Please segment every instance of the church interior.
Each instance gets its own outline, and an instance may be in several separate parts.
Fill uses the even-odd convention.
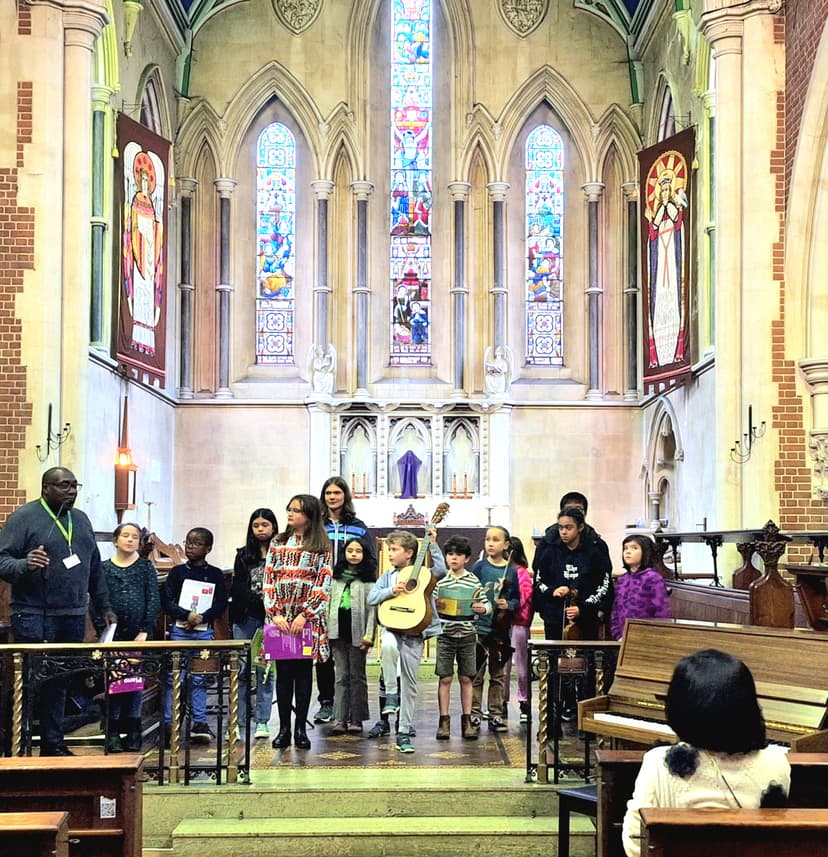
[[[556,518],[560,495],[575,490],[589,497],[589,521],[604,537],[617,570],[625,532],[685,533],[680,560],[690,586],[707,586],[712,573],[728,588],[740,561],[737,533],[759,532],[771,521],[785,534],[828,531],[828,244],[828,0],[6,0],[0,4],[0,266],[0,521],[37,494],[45,468],[67,466],[83,485],[76,504],[92,521],[104,551],[117,523],[131,520],[173,546],[195,525],[215,533],[211,563],[231,569],[251,510],[271,506],[282,525],[286,503],[296,493],[315,494],[336,473],[350,484],[358,516],[374,531],[427,520],[440,502],[451,506],[445,525],[481,544],[487,524],[502,525],[531,545]],[[519,768],[510,780],[481,771],[481,791],[499,788],[517,804],[526,790]],[[794,537],[787,557],[820,566],[824,542]],[[205,848],[196,831],[173,852],[161,834],[142,853],[185,856]],[[330,787],[282,764],[282,793]],[[597,854],[589,820],[575,821],[572,853]],[[548,829],[530,843],[504,835],[502,853],[539,853]],[[428,787],[428,770],[407,766],[412,782]],[[390,769],[387,789],[405,791],[405,782]],[[797,606],[797,625],[807,625],[809,606]],[[707,532],[724,534],[712,556]],[[678,541],[663,561],[677,563]]]

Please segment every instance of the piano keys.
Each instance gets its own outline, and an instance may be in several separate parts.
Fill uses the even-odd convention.
[[[772,628],[672,621],[630,620],[627,625],[616,668],[614,681],[607,695],[579,702],[579,727],[582,731],[611,739],[620,747],[650,747],[657,743],[674,742],[677,738],[666,724],[665,705],[666,694],[675,665],[683,657],[701,649],[714,648],[730,653],[745,662],[753,674],[769,740],[785,744],[800,752],[828,752],[828,638],[815,632]]]

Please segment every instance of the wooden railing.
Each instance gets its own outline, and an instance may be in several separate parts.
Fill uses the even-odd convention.
[[[239,724],[239,668],[250,670],[249,641],[224,641],[67,644],[10,644],[0,646],[0,686],[12,693],[4,693],[0,711],[0,744],[8,756],[31,756],[34,736],[34,702],[38,687],[48,680],[67,680],[76,675],[90,676],[106,687],[113,676],[141,676],[146,684],[157,684],[163,694],[166,678],[171,672],[172,716],[168,751],[163,747],[163,711],[159,701],[153,716],[158,727],[158,748],[157,767],[148,759],[146,770],[160,782],[189,783],[193,772],[205,771],[220,784],[226,771],[226,782],[247,781],[250,761],[250,740],[245,740],[244,754],[237,758],[234,741],[224,741],[224,730],[232,737],[238,729],[249,732],[249,723]],[[183,745],[181,725],[188,695],[180,672],[186,662],[188,675],[201,674],[212,677],[211,691],[216,697],[217,729],[214,764],[191,764],[189,748],[184,750],[184,765],[179,762]],[[109,698],[105,693],[104,719],[108,721]]]

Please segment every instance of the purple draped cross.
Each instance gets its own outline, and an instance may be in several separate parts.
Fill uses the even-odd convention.
[[[399,459],[397,463],[401,484],[401,498],[416,498],[418,486],[417,477],[419,469],[422,463],[413,451],[409,450]]]

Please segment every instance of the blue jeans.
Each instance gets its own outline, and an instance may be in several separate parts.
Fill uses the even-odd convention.
[[[269,677],[265,679],[266,670],[259,666],[255,667],[257,684],[255,708],[255,723],[266,723],[270,720],[274,694],[274,670],[271,669]],[[247,680],[248,674],[246,663],[242,662],[240,666],[239,675],[240,682],[239,693],[239,723],[244,725],[247,715],[247,707],[248,693]],[[263,625],[254,617],[248,616],[242,623],[233,625],[233,638],[239,640],[251,640],[255,633]]]
[[[13,613],[11,617],[13,634],[16,643],[76,643],[83,642],[85,631],[85,615],[52,616],[43,614]],[[40,722],[40,747],[56,748],[64,743],[63,726],[69,675],[43,681],[40,687],[37,711]]]
[[[190,704],[194,723],[203,723],[207,721],[207,705],[205,675],[197,674],[192,676]],[[202,631],[194,630],[190,631],[173,624],[170,630],[170,641],[177,642],[207,641],[214,639],[213,628],[208,628]],[[172,720],[172,674],[170,670],[165,679],[166,686],[164,698],[164,719],[166,724],[170,724]],[[187,669],[187,658],[182,656],[182,665],[180,676],[182,683],[186,681]]]

